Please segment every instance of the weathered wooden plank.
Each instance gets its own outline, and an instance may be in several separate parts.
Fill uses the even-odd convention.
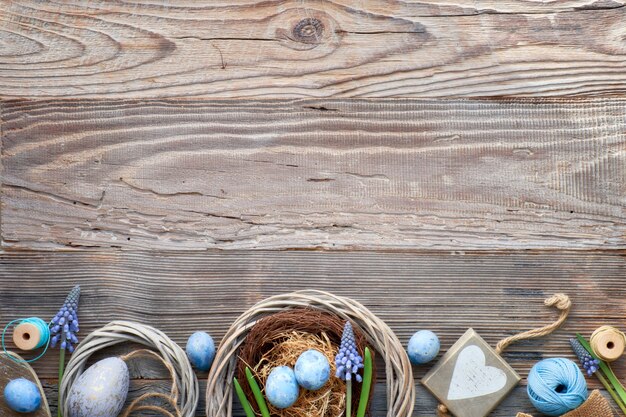
[[[43,249],[93,247],[156,249],[254,248],[442,248],[446,249],[521,248],[625,248],[626,240],[626,98],[603,99],[542,99],[429,101],[425,100],[198,101],[194,100],[138,101],[10,101],[4,103],[3,128],[2,236],[5,247]]]
[[[364,97],[409,96],[417,97],[608,94],[626,92],[625,36],[623,23],[626,16],[624,0],[510,1],[431,0],[416,2],[372,0],[360,1],[217,1],[162,3],[146,2],[62,1],[0,1],[0,97],[133,97],[178,96],[233,97]]]
[[[507,360],[524,379],[532,364],[545,357],[562,356],[573,358],[568,341],[577,331],[587,335],[600,325],[611,324],[625,329],[626,305],[626,253],[598,254],[581,252],[452,254],[288,251],[164,252],[133,253],[116,251],[94,252],[9,252],[0,254],[0,322],[5,323],[20,316],[52,317],[70,288],[77,282],[82,287],[80,317],[82,336],[112,320],[119,319],[133,320],[158,327],[181,345],[194,330],[206,330],[219,341],[230,325],[243,311],[267,296],[301,289],[316,288],[351,297],[361,302],[389,324],[404,344],[417,329],[428,328],[439,333],[443,351],[450,346],[471,326],[492,346],[505,336],[553,321],[556,313],[543,307],[543,300],[556,292],[567,292],[575,303],[570,317],[562,328],[549,337],[513,345],[504,353]],[[33,366],[43,380],[56,378],[57,355],[50,354]],[[620,375],[626,374],[626,362],[619,360],[614,369]],[[146,368],[144,378],[156,378],[160,375]],[[427,368],[415,368],[417,379],[422,377]]]

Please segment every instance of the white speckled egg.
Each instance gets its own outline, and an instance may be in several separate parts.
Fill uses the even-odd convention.
[[[69,417],[117,417],[122,409],[128,393],[129,381],[129,372],[126,363],[118,357],[112,357],[101,360],[90,367],[72,384],[69,395]]]
[[[436,357],[440,348],[440,343],[436,334],[428,330],[420,330],[411,337],[408,344],[407,350],[409,358],[412,364],[416,365],[420,365],[428,363]]]

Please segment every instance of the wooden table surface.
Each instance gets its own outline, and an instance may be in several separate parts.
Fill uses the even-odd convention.
[[[587,335],[604,323],[626,328],[626,3],[622,0],[569,0],[542,2],[531,0],[313,1],[201,0],[108,2],[0,0],[0,128],[2,173],[0,203],[0,323],[28,316],[52,317],[73,284],[82,284],[80,337],[114,319],[135,320],[158,327],[181,345],[194,330],[206,330],[219,340],[238,315],[266,296],[310,287],[356,298],[387,322],[404,344],[416,329],[430,328],[439,334],[444,351],[471,326],[493,345],[504,337],[555,320],[541,301],[557,291],[571,295],[574,309],[565,325],[551,336],[514,345],[503,355],[524,380],[491,416],[511,417],[518,411],[533,412],[525,392],[527,370],[542,357],[573,357],[567,342],[577,331]],[[167,374],[147,364],[132,368],[131,399],[150,390],[168,390]],[[55,413],[57,401],[56,350],[35,364]],[[429,367],[415,367],[417,394],[414,416],[435,416],[436,402],[418,382]],[[384,378],[380,374],[373,408],[375,417],[385,415]],[[626,358],[615,365],[616,373],[626,380]],[[206,373],[198,373],[204,398]],[[197,415],[205,415],[203,397]]]

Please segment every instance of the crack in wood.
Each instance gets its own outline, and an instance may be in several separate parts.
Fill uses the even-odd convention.
[[[62,196],[57,194],[40,190],[37,190],[28,186],[12,184],[3,182],[1,187],[5,187],[13,189],[32,193],[44,196],[59,202],[87,207],[91,207],[97,209],[101,208],[105,196],[105,192],[103,189],[101,196],[94,202],[87,202]]]
[[[151,188],[137,186],[131,183],[127,180],[121,177],[120,176],[119,181],[135,191],[151,194],[160,197],[190,196],[200,196],[218,199],[227,201],[228,197],[214,195],[210,194],[206,194],[198,191],[185,191],[173,192],[169,193],[157,191]]]

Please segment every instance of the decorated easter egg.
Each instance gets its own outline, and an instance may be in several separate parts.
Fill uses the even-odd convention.
[[[314,349],[310,349],[302,353],[297,360],[294,369],[296,380],[300,386],[308,390],[317,390],[323,387],[330,377],[330,365],[327,358],[320,352]]]
[[[42,401],[41,394],[36,384],[24,378],[11,380],[5,387],[4,392],[4,398],[9,408],[19,413],[31,413],[40,408]]]
[[[274,406],[281,409],[289,407],[295,403],[299,395],[299,387],[294,372],[290,367],[284,366],[280,366],[273,369],[267,379],[265,387],[266,396],[269,402]]]
[[[186,347],[186,353],[192,365],[202,371],[207,371],[209,370],[215,356],[215,345],[211,336],[204,332],[195,332],[188,339]]]
[[[412,364],[417,365],[426,364],[436,357],[440,348],[440,343],[436,334],[427,330],[420,330],[411,337],[409,341],[407,350],[409,358]]]
[[[126,363],[118,357],[112,357],[101,360],[90,367],[74,381],[70,389],[68,400],[69,404],[69,417],[117,417],[122,409],[128,393],[129,379],[129,372]]]

